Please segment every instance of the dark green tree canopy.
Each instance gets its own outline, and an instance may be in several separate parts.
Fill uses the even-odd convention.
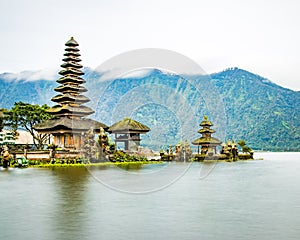
[[[245,141],[243,140],[239,140],[238,143],[238,145],[242,148],[242,152],[250,153],[254,151],[248,146],[247,146]]]
[[[3,112],[4,116],[5,126],[8,126],[16,135],[18,129],[23,129],[29,132],[33,136],[35,146],[40,149],[45,142],[49,138],[49,134],[40,134],[36,132],[33,128],[33,126],[46,120],[52,118],[52,115],[47,112],[50,107],[45,104],[41,106],[27,103],[20,102],[16,102],[11,110],[7,110]]]
[[[247,143],[243,140],[239,140],[238,143],[239,146],[244,147],[246,144]]]
[[[5,109],[0,109],[0,132],[3,130],[5,121],[3,115],[3,111],[4,113]]]

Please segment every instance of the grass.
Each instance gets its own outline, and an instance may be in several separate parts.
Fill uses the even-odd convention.
[[[161,161],[138,161],[134,162],[109,162],[89,163],[86,164],[82,163],[78,163],[70,164],[65,163],[61,164],[62,163],[57,163],[51,164],[53,163],[47,163],[35,165],[29,165],[29,167],[34,168],[58,168],[87,167],[104,167],[115,166],[126,169],[138,169],[142,167],[142,165],[147,164],[159,164],[164,163]]]

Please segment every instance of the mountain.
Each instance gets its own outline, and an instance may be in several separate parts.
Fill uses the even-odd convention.
[[[251,148],[278,151],[288,150],[299,151],[300,129],[300,93],[278,86],[267,79],[239,68],[231,68],[215,74],[193,76],[172,74],[155,69],[136,74],[126,76],[111,80],[103,80],[103,75],[86,68],[84,78],[88,81],[85,85],[89,90],[86,95],[92,100],[88,105],[94,109],[95,113],[92,117],[109,125],[120,120],[125,117],[130,117],[145,124],[151,128],[150,132],[142,137],[142,143],[157,149],[176,144],[181,140],[187,139],[191,141],[198,137],[199,124],[204,115],[208,115],[214,124],[213,128],[217,131],[214,136],[224,141],[230,139],[244,139]],[[10,108],[16,101],[20,101],[32,103],[53,105],[50,99],[56,94],[52,89],[58,85],[54,80],[44,80],[8,79],[7,74],[0,74],[0,81],[1,92],[0,96],[1,108]]]
[[[5,74],[0,74],[0,90],[1,88],[0,97],[0,108],[11,108],[15,102],[21,101],[34,104],[44,104],[46,103],[50,105],[51,99],[54,94],[53,88],[57,85],[55,81],[42,80],[44,79],[33,81],[28,81],[23,79],[19,80],[7,80]]]
[[[220,73],[212,74],[211,77],[214,82],[224,101],[226,109],[228,133],[227,138],[246,139],[250,146],[258,149],[281,150],[300,150],[300,93],[289,89],[283,88],[262,77],[240,69],[235,68],[229,69]]]

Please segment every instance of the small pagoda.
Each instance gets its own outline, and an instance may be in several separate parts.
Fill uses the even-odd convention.
[[[48,133],[53,135],[54,139],[54,144],[66,149],[80,149],[83,140],[82,137],[87,131],[93,129],[94,133],[99,133],[101,126],[105,131],[109,128],[104,124],[85,117],[95,112],[92,109],[84,105],[82,105],[90,101],[90,99],[81,93],[88,91],[82,84],[86,82],[82,77],[85,74],[81,71],[82,67],[79,62],[81,61],[78,47],[79,45],[72,36],[71,39],[64,44],[66,46],[63,60],[62,69],[59,73],[62,76],[56,81],[61,85],[53,89],[59,94],[50,99],[57,104],[47,111],[52,114],[54,118],[37,125],[33,128],[40,133]]]
[[[200,133],[202,135],[201,137],[193,141],[192,144],[198,146],[198,155],[199,153],[199,148],[201,145],[201,154],[216,154],[216,147],[221,145],[222,143],[220,140],[211,136],[214,132],[215,134],[215,130],[211,129],[211,128],[213,125],[211,121],[209,121],[207,116],[204,116],[204,118],[200,125],[202,128],[197,132]]]
[[[124,150],[127,151],[132,152],[137,151],[141,141],[140,136],[140,134],[144,134],[150,131],[150,128],[143,124],[132,119],[128,118],[124,118],[124,119],[112,125],[108,130],[109,133],[115,134],[115,138],[116,150],[118,147],[118,143],[123,143],[124,145]]]

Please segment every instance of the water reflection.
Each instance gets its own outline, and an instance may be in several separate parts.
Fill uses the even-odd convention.
[[[77,239],[81,233],[78,229],[81,229],[87,218],[87,213],[86,209],[87,205],[86,193],[88,180],[90,176],[88,172],[85,168],[68,168],[66,169],[58,169],[52,170],[52,175],[56,176],[54,177],[54,183],[57,193],[56,199],[54,200],[55,206],[55,212],[52,223],[56,235],[55,239],[61,239],[63,236],[63,239]]]

